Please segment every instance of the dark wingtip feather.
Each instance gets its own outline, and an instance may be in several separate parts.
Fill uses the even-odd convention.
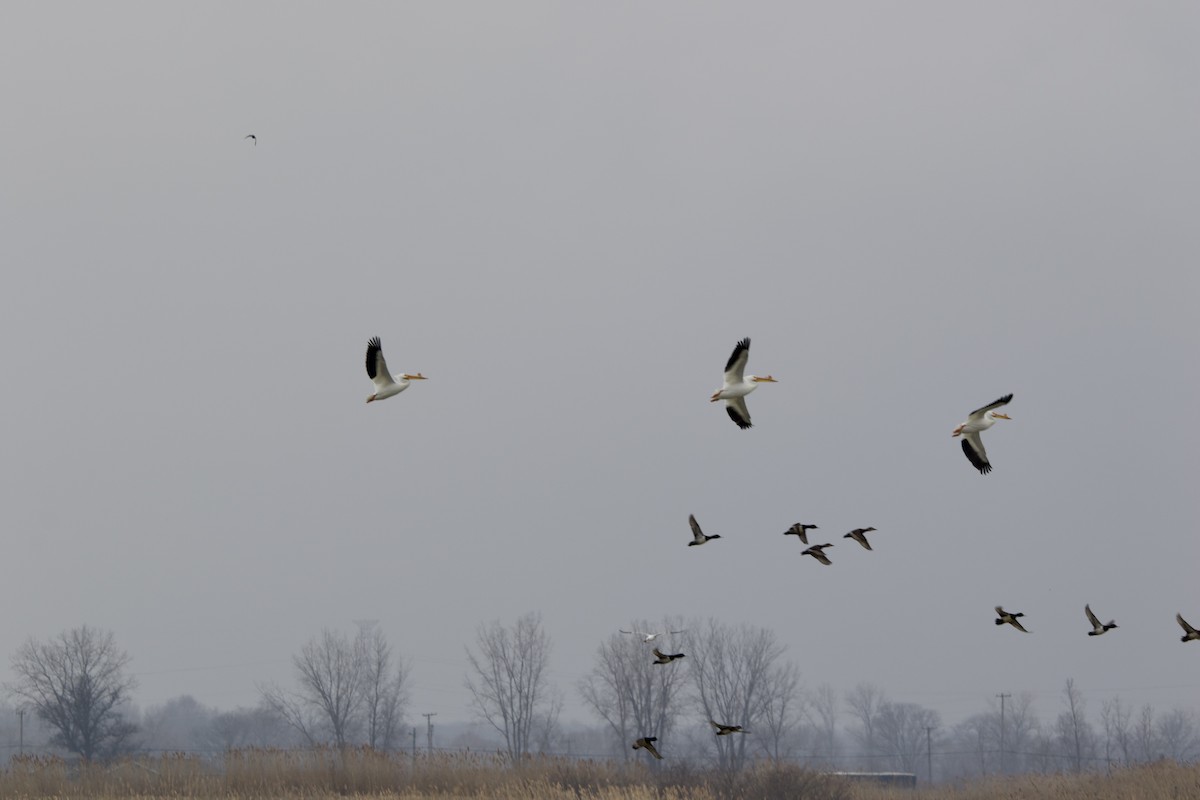
[[[368,339],[368,347],[366,353],[365,364],[368,375],[373,381],[377,376],[376,364],[376,358],[381,349],[381,341],[380,337],[376,336]]]
[[[742,352],[750,350],[750,338],[746,337],[739,341],[735,346],[735,348],[726,364],[725,371],[729,371]]]
[[[979,458],[977,454],[966,439],[962,439],[961,443],[963,451],[970,463],[979,470],[981,474],[988,474],[992,469],[990,463]]]
[[[732,406],[727,405],[726,408],[728,414],[738,427],[743,430],[749,429],[752,427],[752,423],[748,420],[743,420],[737,413]]]

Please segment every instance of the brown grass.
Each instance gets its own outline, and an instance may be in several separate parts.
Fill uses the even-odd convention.
[[[57,758],[31,757],[15,758],[9,769],[0,771],[0,798],[80,797],[127,800],[147,798],[330,798],[350,796],[404,800],[500,798],[504,800],[773,800],[970,800],[1053,798],[1059,800],[1112,800],[1164,798],[1200,800],[1200,765],[1157,764],[1103,775],[1063,776],[1016,776],[966,784],[904,790],[849,783],[840,778],[790,766],[761,765],[733,776],[693,769],[684,764],[635,762],[630,764],[534,757],[513,768],[494,756],[468,754],[411,758],[365,750],[335,751],[235,750],[216,762],[181,754],[125,760],[112,764],[74,765]]]

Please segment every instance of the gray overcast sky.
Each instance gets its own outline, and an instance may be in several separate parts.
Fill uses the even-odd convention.
[[[1177,3],[954,3],[7,3],[0,33],[3,423],[2,496],[6,611],[0,631],[0,681],[21,641],[86,623],[113,630],[134,659],[143,705],[186,693],[222,708],[257,702],[256,682],[291,682],[289,656],[321,629],[373,617],[414,666],[411,710],[467,719],[463,650],[479,622],[542,610],[569,718],[586,718],[574,689],[602,639],[632,619],[678,613],[767,626],[782,638],[810,686],[872,681],[955,722],[999,691],[1036,691],[1041,716],[1056,714],[1062,681],[1072,675],[1088,697],[1197,707],[1200,647],[1180,645],[1176,610],[1200,624],[1197,476],[1197,189],[1200,185],[1200,6]],[[743,433],[708,398],[735,341],[753,337],[750,370],[780,379],[748,399],[756,428]],[[1011,417],[984,436],[996,471],[981,478],[949,435],[969,410],[1012,391]],[[371,406],[362,351],[379,334],[393,371],[423,371],[431,380]],[[819,524],[834,564],[823,569],[781,533],[796,520]],[[995,604],[1026,612],[1030,636],[992,626]],[[1099,640],[1085,637],[1084,602],[1122,627]],[[687,549],[689,512],[721,541]],[[864,524],[878,527],[871,554],[839,536]]]

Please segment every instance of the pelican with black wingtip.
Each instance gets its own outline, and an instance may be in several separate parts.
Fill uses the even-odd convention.
[[[966,420],[954,429],[952,436],[963,436],[962,449],[969,462],[982,474],[988,474],[992,469],[979,433],[992,427],[998,419],[1012,419],[1007,415],[996,410],[1008,404],[1013,398],[1013,394],[1010,393],[989,404],[971,412]]]
[[[749,358],[750,338],[745,338],[737,343],[727,363],[725,370],[723,387],[710,397],[711,402],[725,399],[727,413],[739,428],[744,430],[752,427],[750,416],[744,398],[758,387],[759,383],[769,383],[778,382],[771,376],[762,377],[751,375],[743,375]]]
[[[397,377],[392,375],[389,371],[382,350],[380,337],[373,337],[368,342],[365,361],[366,370],[375,387],[375,392],[368,396],[366,402],[372,402],[389,398],[402,392],[409,387],[411,380],[427,380],[421,373],[413,374],[404,373]]]

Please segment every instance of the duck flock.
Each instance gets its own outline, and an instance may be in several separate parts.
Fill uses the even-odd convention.
[[[745,375],[751,342],[748,337],[737,342],[726,364],[722,388],[712,394],[710,402],[724,400],[727,414],[740,429],[749,430],[753,425],[745,398],[762,384],[778,382],[771,376]],[[1011,420],[1008,415],[999,411],[1014,399],[1010,393],[973,411],[952,432],[952,436],[961,438],[962,451],[969,463],[984,476],[993,469],[980,435],[1001,420]],[[412,381],[426,379],[421,373],[394,376],[389,371],[384,357],[380,337],[369,339],[366,354],[366,370],[376,389],[367,398],[368,403],[394,396],[408,388]],[[802,544],[809,545],[802,553],[829,567],[833,562],[825,552],[834,543],[808,544],[809,531],[820,530],[817,525],[797,522],[784,532],[784,536],[795,535]],[[692,536],[687,547],[700,546],[721,538],[721,534],[705,534],[694,515],[688,515]],[[1007,624],[1024,633],[1030,633],[1019,620],[1026,615],[1022,612],[1009,612],[999,605],[995,609],[997,626]],[[1087,636],[1098,636],[1118,627],[1114,620],[1102,623],[1085,603],[1085,615],[1091,627]],[[866,534],[877,531],[875,527],[853,528],[842,536],[856,542],[869,551],[873,550]],[[642,736],[633,743],[632,750],[643,749],[657,760],[663,758],[655,746],[656,736]],[[666,665],[685,658],[685,653],[665,653],[656,646],[652,649],[653,665]],[[1176,621],[1184,632],[1181,642],[1200,641],[1200,632],[1177,613]],[[648,644],[667,634],[680,634],[685,631],[651,632],[619,629],[621,633],[639,636]],[[717,736],[748,732],[739,725],[724,724],[710,720]]]

